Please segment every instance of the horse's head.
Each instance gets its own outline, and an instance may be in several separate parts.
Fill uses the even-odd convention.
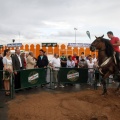
[[[100,37],[96,37],[95,35],[96,38],[92,43],[90,47],[90,49],[92,52],[96,50],[98,50],[105,49],[105,45],[103,41],[103,39],[104,35]]]

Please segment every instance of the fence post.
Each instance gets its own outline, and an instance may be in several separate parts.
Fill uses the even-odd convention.
[[[46,87],[49,89],[52,89],[52,85],[51,74],[51,69],[52,68],[48,67],[50,71],[50,87]]]
[[[50,74],[50,88],[52,88],[52,84],[51,77],[51,68],[49,66]]]
[[[14,87],[13,82],[13,72],[11,75],[10,83],[10,87],[11,99],[13,99],[13,94],[14,90],[13,92]]]

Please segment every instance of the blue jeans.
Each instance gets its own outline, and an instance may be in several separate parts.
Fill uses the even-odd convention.
[[[88,82],[89,84],[93,84],[93,79],[94,75],[93,77],[94,73],[95,72],[88,72]]]

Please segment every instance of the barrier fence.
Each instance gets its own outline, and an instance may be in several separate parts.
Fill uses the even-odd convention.
[[[10,84],[11,99],[12,98],[13,98],[15,90],[17,90],[31,87],[36,86],[42,85],[43,84],[50,83],[50,87],[48,87],[52,89],[52,82],[53,82],[52,78],[52,74],[53,74],[51,69],[50,68],[45,69],[43,68],[38,68],[36,69],[32,69],[22,70],[18,71],[20,72],[20,86],[22,86],[18,89],[15,89],[14,86],[14,75],[11,75]],[[87,84],[88,78],[88,69],[76,68],[59,68],[58,77],[58,81],[61,83],[73,83],[71,84],[82,83]],[[99,80],[99,73],[97,70],[95,73],[95,78],[94,89],[97,89],[97,83]],[[3,71],[0,71],[0,90],[4,90],[2,77],[3,75]],[[47,75],[49,79],[49,83],[46,79]],[[47,69],[50,71],[47,74]]]
[[[42,69],[44,68],[40,69],[32,69],[24,70],[20,71],[20,78],[21,84],[21,88],[26,88],[40,85],[41,84],[46,84],[46,69]]]
[[[61,83],[87,83],[88,77],[88,69],[74,68],[60,68],[58,75],[58,78]]]
[[[5,92],[4,85],[3,76],[3,72],[5,71],[1,70],[0,71],[0,91],[1,91]],[[14,88],[13,84],[14,86],[13,81],[13,74],[11,74],[10,81],[10,93],[11,91],[10,97],[13,98],[13,86]]]
[[[2,88],[3,84],[2,86],[3,82],[2,84],[3,75],[3,71],[1,69],[0,74],[0,89],[2,89]]]

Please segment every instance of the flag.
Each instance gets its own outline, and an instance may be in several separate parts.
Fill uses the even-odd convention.
[[[77,30],[77,28],[74,28],[74,30]]]
[[[88,31],[86,31],[86,33],[91,40],[90,32]]]

